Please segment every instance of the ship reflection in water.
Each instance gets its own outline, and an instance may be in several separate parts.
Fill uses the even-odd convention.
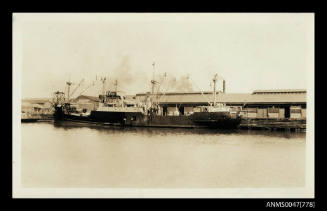
[[[305,183],[305,133],[296,133],[257,131],[186,129],[119,127],[80,125],[68,122],[58,123],[36,123],[22,124],[22,187],[57,187],[114,188],[211,188],[254,187],[303,187]]]

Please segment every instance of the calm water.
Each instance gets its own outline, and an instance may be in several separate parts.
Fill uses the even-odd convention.
[[[305,133],[300,133],[237,131],[217,131],[201,129],[122,128],[76,126],[71,123],[58,124],[50,123],[22,123],[22,187],[82,187],[91,188],[95,187],[182,188],[209,188],[232,187],[288,187],[305,186]]]

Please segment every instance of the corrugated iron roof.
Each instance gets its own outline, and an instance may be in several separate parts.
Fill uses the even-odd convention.
[[[246,93],[223,93],[219,92],[216,96],[216,102],[235,104],[260,104],[269,103],[276,104],[280,103],[284,104],[289,103],[297,103],[301,104],[306,103],[306,89],[281,89],[279,90],[255,90],[252,94]],[[189,104],[204,103],[213,102],[214,98],[212,92],[208,91],[203,92],[174,92],[159,94],[159,103],[167,104],[172,103],[170,104],[180,103]],[[49,99],[42,99],[24,99],[23,102],[36,103],[43,103],[49,101]],[[94,96],[81,95],[73,100],[77,100],[80,98],[85,98],[97,102],[99,101],[99,98]],[[145,100],[147,93],[140,93],[136,94],[136,98],[142,101]],[[131,100],[133,99],[133,95],[129,95],[125,98]]]
[[[195,94],[193,95],[200,94],[211,94],[214,92],[208,91],[198,92],[198,91],[196,92],[173,92],[159,93],[160,96],[160,94],[169,95],[181,95],[188,94],[188,95]],[[137,93],[136,96],[144,96],[148,94],[152,94],[149,92],[145,93]],[[217,94],[219,93],[217,90]]]
[[[184,93],[186,94],[180,94],[176,95],[170,94],[168,95],[164,95],[158,99],[162,103],[176,102],[183,103],[204,103],[213,102],[214,98],[212,94],[193,94],[195,93],[190,94]],[[250,94],[243,94],[239,93],[227,94],[220,93],[216,95],[216,102],[231,103],[241,103],[245,101],[245,99],[247,99]]]
[[[268,93],[270,94],[271,93],[277,93],[275,94],[280,93],[306,93],[306,90],[304,89],[277,89],[273,90],[255,90],[251,93],[253,94],[257,94]]]
[[[32,107],[35,108],[42,108],[44,107],[38,104],[32,104]]]
[[[258,94],[253,94],[248,97],[250,98],[247,98],[245,103],[251,103],[255,104],[266,103],[306,103],[306,93],[293,93],[295,94],[290,93],[288,94],[262,94],[264,95]]]
[[[216,96],[216,102],[224,103],[239,104],[252,104],[275,103],[275,104],[282,103],[306,103],[306,92],[300,93],[280,93],[276,93],[264,94],[258,94],[236,93],[218,93]],[[187,93],[169,93],[159,96],[159,103],[169,104],[180,103],[188,104],[204,103],[213,102],[214,98],[212,92],[204,92],[203,96],[200,92],[195,92]],[[146,96],[145,94],[138,94],[137,98],[141,100],[145,100]]]
[[[48,98],[24,98],[26,99],[22,99],[22,103],[23,102],[34,104],[42,104],[48,102],[50,102],[50,99]]]

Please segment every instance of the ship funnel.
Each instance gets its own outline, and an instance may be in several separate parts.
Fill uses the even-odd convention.
[[[213,106],[217,105],[216,104],[216,84],[218,75],[216,74],[215,74],[213,79],[214,87],[213,91],[214,99]]]
[[[226,83],[224,79],[223,81],[223,93],[225,93],[226,89]]]

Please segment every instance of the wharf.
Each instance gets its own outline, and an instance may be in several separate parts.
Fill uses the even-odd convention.
[[[241,129],[265,130],[272,130],[291,131],[297,131],[302,132],[306,131],[306,120],[286,119],[243,119],[239,127]]]
[[[53,115],[48,115],[42,114],[40,115],[32,115],[27,117],[21,118],[21,121],[22,123],[37,122],[52,121],[53,119]]]
[[[306,130],[306,120],[286,119],[261,119],[258,118],[254,119],[242,119],[242,120],[238,128],[244,130],[265,130],[288,131],[305,132]],[[38,115],[40,116],[36,116],[28,118],[23,118],[22,117],[21,122],[39,122],[50,121],[54,120],[52,115]],[[158,126],[154,125],[151,127],[175,127],[177,126],[169,125],[162,125]],[[78,122],[85,123],[90,123],[97,124],[99,123],[93,122],[76,121]],[[190,125],[186,125],[183,127],[192,128],[196,128],[198,127],[188,126]],[[107,123],[103,123],[104,125]],[[112,125],[110,124],[108,123],[108,125]],[[178,127],[182,127],[184,126],[180,126]]]

